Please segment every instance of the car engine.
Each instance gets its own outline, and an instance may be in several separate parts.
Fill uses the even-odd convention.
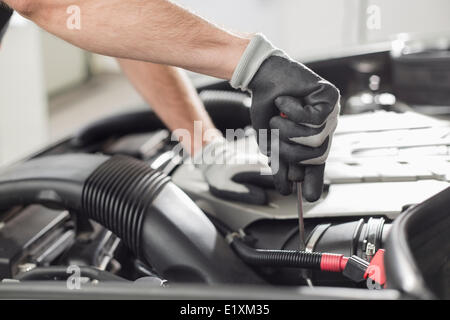
[[[75,271],[84,285],[102,288],[102,284],[115,284],[102,294],[127,287],[131,296],[135,290],[158,288],[159,292],[189,285],[258,287],[269,296],[314,297],[318,294],[331,297],[399,299],[404,298],[450,298],[450,238],[450,187],[450,126],[447,121],[440,121],[397,105],[388,110],[382,109],[360,114],[349,112],[341,117],[326,170],[324,195],[317,203],[304,203],[306,251],[298,251],[299,231],[295,196],[284,197],[269,189],[270,203],[264,207],[219,199],[211,194],[201,174],[192,163],[175,152],[176,143],[169,132],[151,110],[144,108],[105,118],[91,124],[64,140],[23,161],[0,172],[0,291],[26,297],[27,283],[62,284],[69,288]],[[246,135],[242,140],[257,142],[250,126],[248,96],[221,86],[200,90],[203,101],[217,127],[224,132],[228,129],[245,129]],[[221,289],[221,297],[235,297],[233,289]],[[288,291],[299,287],[307,290],[295,293]],[[215,297],[220,295],[204,290],[203,294]],[[352,94],[344,91],[347,100]],[[311,288],[324,290],[312,292]]]

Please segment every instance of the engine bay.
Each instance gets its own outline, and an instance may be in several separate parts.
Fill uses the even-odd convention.
[[[403,297],[424,298],[449,298],[449,231],[450,122],[426,116],[397,105],[388,110],[380,109],[365,114],[342,114],[325,174],[325,191],[319,202],[304,204],[306,252],[298,252],[299,234],[295,195],[285,197],[269,189],[269,203],[263,207],[220,199],[211,194],[202,176],[192,163],[177,154],[170,133],[147,107],[94,122],[70,137],[0,173],[0,291],[29,290],[28,284],[34,282],[74,284],[72,276],[76,272],[84,285],[101,287],[104,283],[110,292],[127,287],[130,295],[144,289],[176,290],[177,285],[210,285],[202,293],[214,295],[214,285],[262,286],[269,295],[273,287],[275,296],[305,297],[324,294],[335,298],[364,296],[369,298],[396,299]],[[204,103],[217,127],[223,131],[230,128],[247,130],[245,138],[257,148],[254,134],[246,129],[250,124],[248,96],[220,85],[199,89]],[[344,63],[311,65],[343,88],[351,88],[352,79],[343,79],[335,67]],[[316,293],[288,291],[298,287],[319,289]],[[372,264],[381,269],[374,279],[367,271]],[[222,295],[233,297],[234,288],[222,290]],[[352,97],[352,91],[343,89],[344,97]],[[384,60],[384,53],[369,59]],[[366,56],[352,59],[367,60]]]

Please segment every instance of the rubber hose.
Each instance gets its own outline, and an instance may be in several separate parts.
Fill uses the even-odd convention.
[[[237,283],[261,283],[260,279],[236,256],[216,230],[212,223],[187,195],[174,185],[166,175],[153,169],[144,162],[125,156],[114,156],[100,165],[87,179],[83,187],[82,198],[82,212],[92,219],[102,224],[117,235],[127,246],[133,250],[138,258],[142,258],[164,278],[172,282]]]
[[[95,221],[100,222],[120,238],[139,256],[141,255],[141,235],[144,215],[149,211],[153,201],[160,191],[171,180],[161,172],[151,169],[146,163],[123,156],[115,156],[101,165],[89,176],[84,185],[82,195],[82,212]]]
[[[209,216],[215,226],[227,239],[229,244],[243,261],[249,265],[253,266],[262,267],[300,268],[311,269],[316,269],[324,271],[341,272],[345,267],[347,260],[342,254],[336,254],[287,250],[256,249],[249,246],[242,240],[238,234],[233,232],[224,224],[215,217]]]
[[[314,252],[305,252],[290,250],[279,250],[255,249],[248,246],[239,239],[235,239],[231,244],[232,247],[243,260],[250,265],[264,267],[291,267],[296,268],[321,269],[322,254]]]
[[[74,154],[73,155],[51,156],[31,160],[8,169],[0,175],[0,208],[8,208],[15,205],[42,204],[47,206],[67,209],[95,220],[116,234],[135,254],[149,264],[164,278],[172,282],[239,283],[259,283],[264,282],[237,257],[211,222],[192,200],[164,174],[152,169],[144,162],[125,156],[108,157],[100,155]]]

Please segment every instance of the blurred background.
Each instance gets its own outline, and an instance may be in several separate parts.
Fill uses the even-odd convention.
[[[143,101],[120,72],[114,59],[88,53],[62,41],[41,30],[32,23],[15,14],[0,50],[0,165],[5,165],[69,134],[88,122],[106,115],[142,106]],[[180,0],[175,1],[191,9],[197,13],[229,29],[250,32],[262,32],[278,46],[284,49],[293,57],[305,62],[342,55],[359,47],[389,48],[394,34],[406,33],[434,34],[450,31],[450,0],[291,0],[207,0]],[[198,84],[214,80],[192,74],[193,80]]]

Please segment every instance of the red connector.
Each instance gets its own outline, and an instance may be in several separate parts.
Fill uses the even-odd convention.
[[[366,271],[364,275],[364,278],[369,278],[373,281],[381,285],[382,286],[384,286],[386,282],[386,277],[384,265],[384,258],[385,250],[383,249],[379,249],[376,253],[374,257],[372,259],[369,266]]]
[[[348,258],[343,255],[335,254],[331,254],[324,253],[322,256],[320,265],[320,269],[323,271],[336,272],[341,272],[345,269],[348,259]]]

